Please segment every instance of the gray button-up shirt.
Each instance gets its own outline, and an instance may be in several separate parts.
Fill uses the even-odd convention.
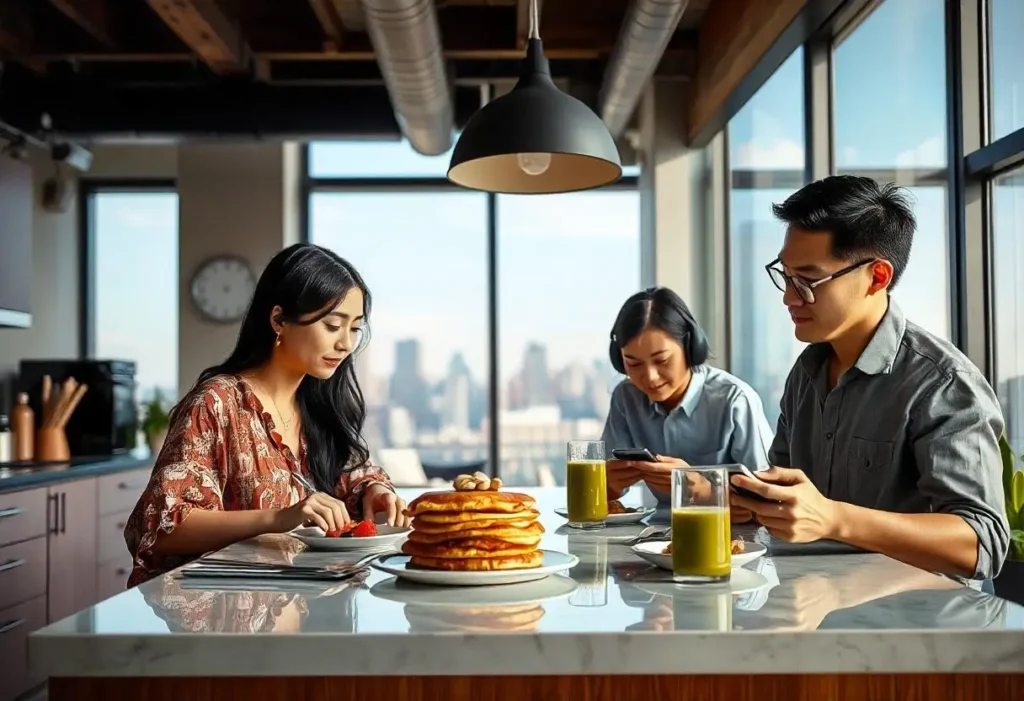
[[[668,413],[660,404],[653,402],[627,379],[614,389],[602,438],[609,453],[615,448],[646,448],[656,455],[680,458],[695,466],[740,463],[752,468],[768,467],[768,452],[772,439],[772,432],[758,395],[748,384],[723,370],[704,365],[694,368],[690,383],[678,405]],[[667,503],[670,495],[656,493],[659,503]]]
[[[829,344],[813,344],[802,353],[788,377],[771,454],[772,464],[802,468],[825,497],[873,509],[906,513],[940,512],[959,515],[975,530],[979,541],[975,580],[995,577],[1010,547],[1001,478],[1002,464],[998,441],[1004,426],[997,398],[982,374],[957,348],[907,321],[892,299],[885,317],[853,368],[843,374],[833,391],[828,391]]]

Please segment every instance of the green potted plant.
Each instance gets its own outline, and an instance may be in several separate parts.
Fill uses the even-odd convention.
[[[1016,469],[1014,452],[1004,434],[999,440],[1003,466],[1002,478],[1006,511],[1011,531],[1010,547],[1007,559],[1000,574],[994,581],[995,593],[1003,598],[1024,604],[1024,472]]]
[[[167,434],[169,423],[169,416],[163,405],[162,394],[158,390],[152,399],[145,405],[145,416],[142,422],[141,427],[151,451],[154,456],[160,452]]]

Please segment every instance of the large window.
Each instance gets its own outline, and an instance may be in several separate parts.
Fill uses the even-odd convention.
[[[619,305],[639,287],[639,198],[634,181],[598,192],[534,197],[493,196],[462,190],[443,180],[449,156],[427,158],[416,155],[406,142],[319,142],[309,146],[309,239],[348,258],[364,277],[373,297],[370,344],[355,364],[368,409],[365,434],[374,459],[402,484],[452,476],[452,472],[494,465],[507,485],[564,482],[564,445],[568,439],[600,435],[615,377],[607,360],[608,333]],[[495,319],[488,314],[492,292],[498,300]],[[490,329],[497,331],[497,349],[490,345]],[[492,423],[492,407],[497,407],[497,425]],[[491,246],[497,263],[492,271]],[[496,375],[490,358],[498,359]]]
[[[1024,443],[1024,169],[997,178],[994,184],[993,241],[994,257],[994,313],[996,345],[997,391],[1001,398],[1006,426],[1007,436],[1011,444],[1019,449]]]
[[[772,216],[771,205],[784,199],[803,184],[805,165],[803,103],[803,50],[797,50],[762,87],[728,125],[730,173],[732,186],[730,204],[730,241],[731,370],[749,383],[761,396],[768,419],[774,426],[779,413],[779,405],[786,378],[802,346],[795,338],[793,326],[779,293],[765,273],[764,266],[777,256],[783,244],[786,228]]]
[[[948,209],[946,201],[947,163],[947,107],[945,57],[945,3],[940,0],[887,0],[876,7],[834,50],[835,106],[834,119],[836,167],[839,172],[866,175],[880,181],[907,185],[913,197],[918,226],[909,265],[892,295],[909,318],[940,337],[949,338],[951,325]]]
[[[1024,44],[1021,39],[1024,34],[1024,3],[1019,0],[989,0],[991,16],[991,101],[992,141],[1024,127]]]
[[[483,194],[453,191],[439,192],[315,191],[310,198],[311,240],[343,255],[362,275],[372,295],[371,341],[355,363],[368,412],[364,435],[375,454],[382,449],[415,449],[425,466],[487,460],[487,441],[483,426],[487,404],[488,367],[487,338],[487,198]],[[378,458],[386,462],[394,457],[393,451]]]
[[[612,368],[608,357],[609,333],[620,305],[640,287],[639,195],[635,190],[583,193],[552,196],[499,196],[497,200],[499,359],[501,390],[501,475],[515,483],[564,482],[565,442],[577,438],[599,438],[608,409],[610,392],[621,378]]]
[[[178,195],[173,191],[148,190],[126,191],[93,189],[86,194],[89,217],[87,231],[90,262],[90,303],[87,308],[87,354],[93,358],[135,361],[137,369],[137,401],[147,403],[159,393],[166,402],[176,400],[178,392]]]

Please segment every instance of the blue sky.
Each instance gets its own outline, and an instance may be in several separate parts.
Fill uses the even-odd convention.
[[[370,363],[377,375],[391,372],[394,340],[416,336],[424,341],[424,368],[430,377],[440,377],[452,352],[462,351],[479,380],[486,372],[486,224],[484,195],[454,191],[449,194],[319,194],[310,205],[312,238],[348,257],[367,279],[375,300]],[[622,301],[639,286],[639,197],[633,192],[599,192],[541,197],[499,197],[499,243],[500,365],[504,379],[518,367],[527,341],[546,343],[554,367],[604,356],[609,328]],[[887,0],[836,49],[834,58],[836,159],[840,171],[858,168],[944,168],[946,155],[944,29],[943,0]],[[177,308],[175,195],[106,194],[98,206],[100,354],[141,357],[140,381],[175,387]],[[803,169],[802,58],[798,50],[729,124],[733,167]],[[948,308],[942,303],[941,286],[948,278],[946,208],[943,188],[912,188],[919,228],[910,267],[896,294],[908,315],[934,332],[948,334]],[[310,162],[315,175],[352,176],[443,176],[449,157],[418,157],[404,142],[338,142],[315,146]],[[1019,36],[1024,29],[1024,1],[993,0],[994,130],[997,136],[1024,125],[1024,54]],[[769,251],[783,238],[781,228],[771,219],[770,204],[788,194],[780,191],[734,192],[732,225],[751,224]],[[758,301],[779,332],[773,342],[796,351],[780,297],[764,276]],[[1000,264],[1010,270],[1024,271],[1020,249],[1013,249]],[[1005,195],[996,219],[1003,232],[1021,224],[999,215],[1012,210]],[[127,284],[136,294],[115,293],[113,284]],[[1003,283],[1001,300],[1014,299]],[[1018,186],[1016,212],[1024,211]],[[1001,236],[1005,248],[1013,238]]]

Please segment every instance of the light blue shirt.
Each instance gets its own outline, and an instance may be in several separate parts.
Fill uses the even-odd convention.
[[[768,452],[773,440],[773,432],[764,414],[762,402],[756,392],[742,380],[720,369],[703,365],[694,369],[690,383],[682,399],[669,413],[659,404],[652,401],[628,380],[621,382],[613,392],[608,416],[602,436],[609,459],[614,448],[646,448],[656,455],[681,458],[691,465],[743,464],[751,468],[769,467]],[[667,504],[670,495],[656,493],[659,502]]]

